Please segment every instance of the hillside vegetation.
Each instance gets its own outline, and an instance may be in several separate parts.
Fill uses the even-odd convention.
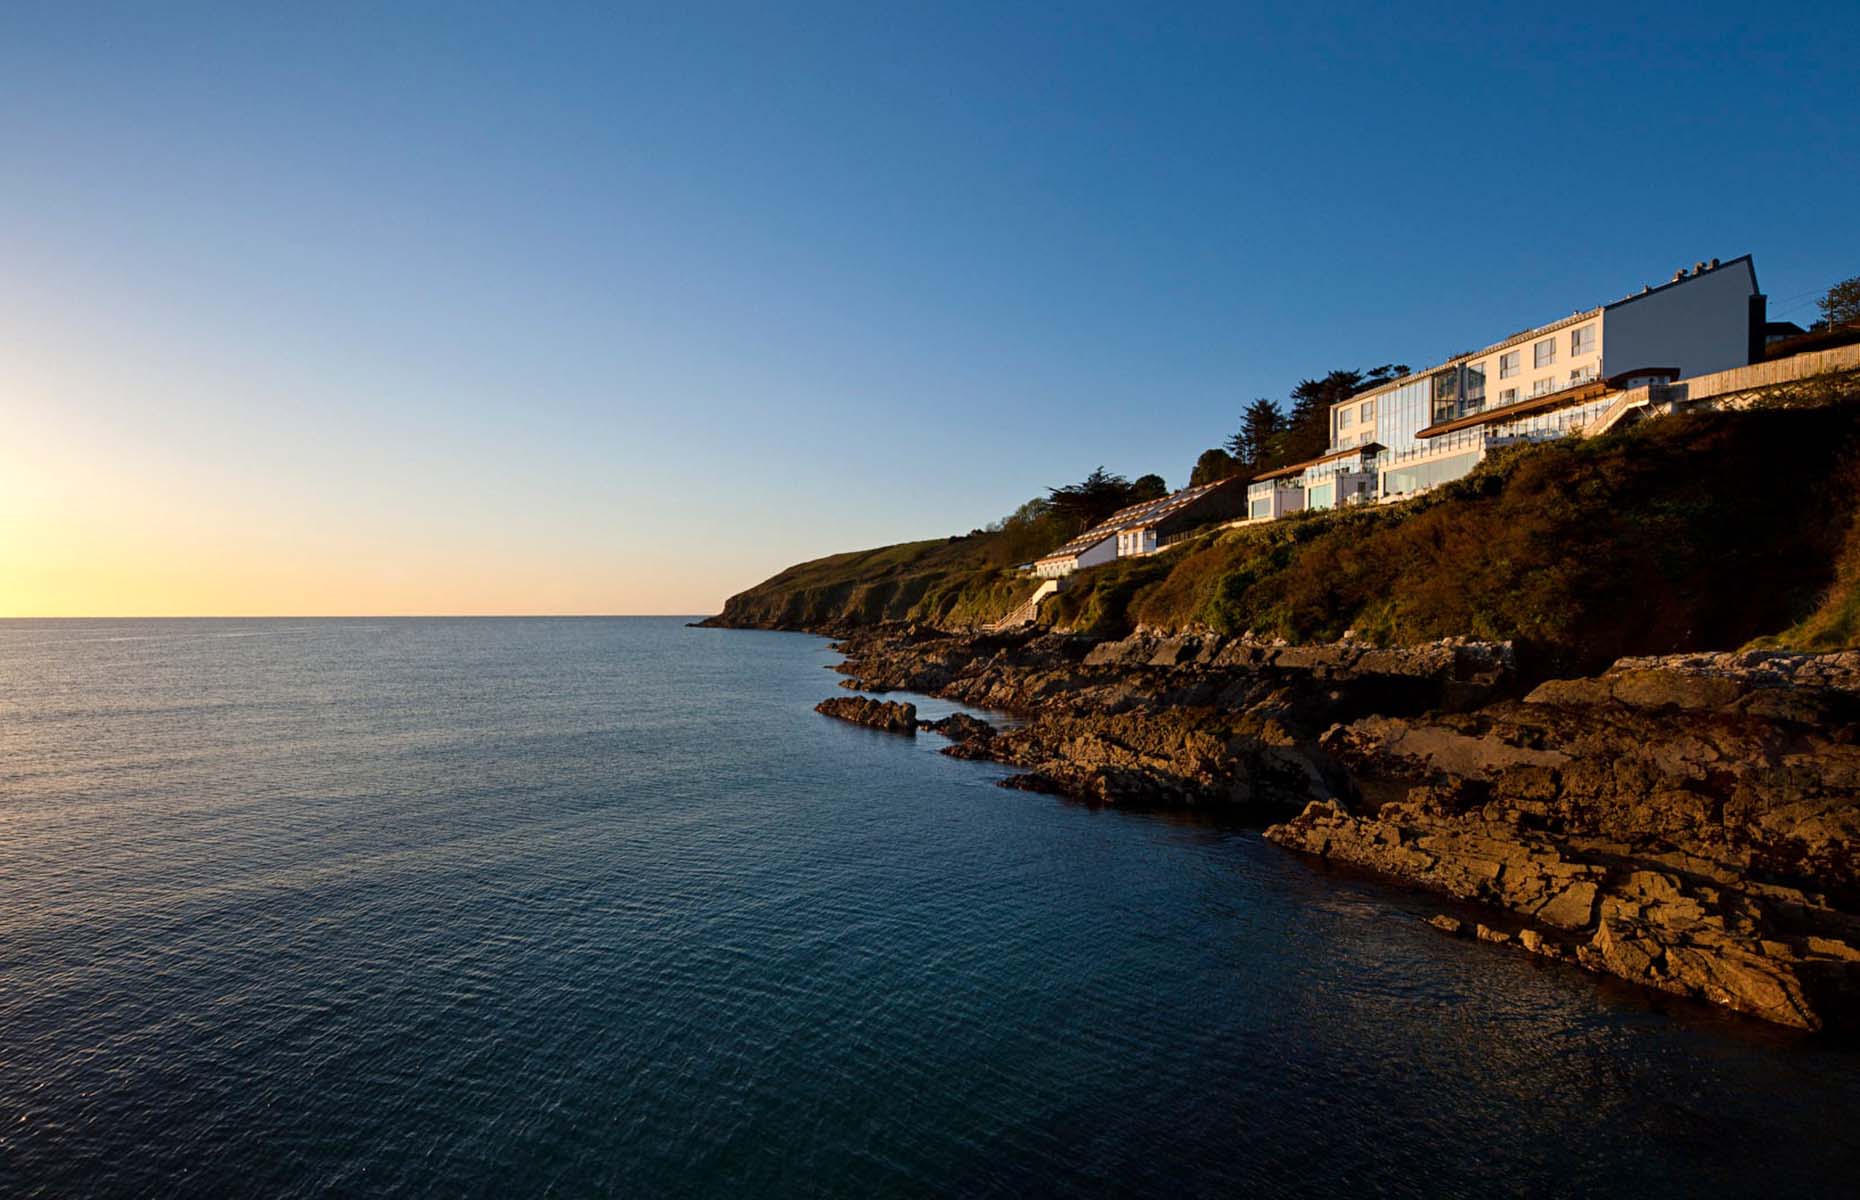
[[[947,626],[974,625],[1000,617],[1031,594],[1036,582],[1010,569],[1010,535],[997,531],[840,554],[799,564],[728,600],[723,611],[712,623],[726,626],[783,629],[811,629],[912,619]]]
[[[1518,640],[1544,669],[1587,671],[1622,655],[1767,644],[1826,650],[1860,644],[1860,529],[1854,521],[1860,489],[1860,389],[1850,379],[1832,404],[1664,417],[1593,440],[1570,439],[1501,451],[1467,478],[1410,503],[1322,513],[1210,535],[1178,551],[1079,572],[1043,610],[1042,619],[1061,628],[1109,636],[1143,625],[1170,630],[1196,626],[1309,641],[1333,640],[1348,631],[1378,643],[1407,643],[1454,635]],[[720,623],[795,628],[899,619],[968,626],[1004,613],[1035,586],[995,555],[997,533],[824,558],[789,570],[729,601]]]

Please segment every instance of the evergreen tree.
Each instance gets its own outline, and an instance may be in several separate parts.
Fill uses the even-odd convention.
[[[1231,477],[1241,472],[1242,464],[1226,450],[1221,448],[1212,448],[1203,452],[1196,462],[1190,477],[1189,486],[1196,487]]]
[[[1276,402],[1261,397],[1249,405],[1243,414],[1240,431],[1227,441],[1225,448],[1240,470],[1255,471],[1265,469],[1272,454],[1275,440],[1283,430],[1284,416]]]
[[[1130,505],[1164,498],[1170,493],[1166,482],[1161,476],[1151,473],[1139,477],[1132,483],[1124,505]]]
[[[1131,497],[1136,487],[1123,476],[1107,473],[1101,465],[1079,483],[1049,489],[1051,511],[1075,532],[1095,526],[1116,511],[1135,502]],[[1159,477],[1149,476],[1158,486],[1162,482]]]
[[[1860,320],[1860,275],[1833,285],[1817,304],[1823,315],[1823,327],[1832,327]]]

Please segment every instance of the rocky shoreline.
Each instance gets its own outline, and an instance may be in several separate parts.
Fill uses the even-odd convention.
[[[1016,714],[1020,723],[997,730],[971,719],[936,723],[957,756],[995,760],[1021,769],[1006,785],[1128,807],[1214,809],[1269,825],[1264,836],[1287,849],[1485,907],[1492,916],[1470,928],[1443,915],[1440,927],[1801,1029],[1856,1026],[1860,1010],[1860,651],[1820,656],[1761,652],[1623,659],[1599,677],[1526,684],[1510,645],[1456,639],[1393,650],[1351,642],[1311,647],[1203,634],[1137,635],[1110,643],[1039,632],[978,637],[911,626],[844,632],[844,685],[860,692],[913,691]],[[821,711],[890,729],[924,724],[861,697],[825,702]]]

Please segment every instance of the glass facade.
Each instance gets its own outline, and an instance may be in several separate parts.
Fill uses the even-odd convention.
[[[1379,411],[1377,441],[1393,452],[1413,451],[1420,444],[1414,435],[1431,422],[1431,382],[1426,376],[1378,395]]]
[[[1482,451],[1473,451],[1446,457],[1433,459],[1391,469],[1383,473],[1383,494],[1388,495],[1401,495],[1421,491],[1461,477],[1471,472],[1483,456]]]
[[[1456,367],[1436,372],[1431,377],[1433,401],[1432,416],[1434,421],[1450,420],[1459,415],[1460,387],[1460,372]]]
[[[1272,516],[1272,502],[1269,495],[1263,498],[1253,498],[1249,500],[1249,517],[1255,519]]]
[[[1312,485],[1307,491],[1307,508],[1315,510],[1331,509],[1335,504],[1336,481],[1334,477],[1324,482]]]
[[[1478,412],[1484,407],[1486,380],[1485,367],[1483,363],[1467,365],[1464,369],[1464,388],[1462,408],[1462,414]]]

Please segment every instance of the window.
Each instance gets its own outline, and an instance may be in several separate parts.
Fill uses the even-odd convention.
[[[1515,377],[1521,370],[1521,351],[1512,351],[1501,356],[1499,362],[1499,377],[1503,379]]]
[[[1435,373],[1431,378],[1433,398],[1433,417],[1435,421],[1450,420],[1462,414],[1460,408],[1460,374],[1458,368],[1449,368]]]
[[[1556,345],[1554,337],[1536,343],[1533,348],[1534,366],[1540,368],[1553,364],[1556,357]]]
[[[1535,380],[1532,385],[1531,396],[1537,396],[1547,394],[1559,389],[1554,375]]]
[[[1597,373],[1597,368],[1592,364],[1571,371],[1569,378],[1572,385],[1584,383],[1595,378]]]
[[[1513,387],[1502,390],[1499,395],[1499,404],[1504,405],[1514,403],[1518,397],[1518,392],[1517,388]]]
[[[1359,407],[1359,419],[1366,423],[1374,419],[1376,415],[1376,403],[1373,399],[1365,402]]]
[[[1249,517],[1255,519],[1271,516],[1272,503],[1270,498],[1250,499],[1249,508]]]
[[[1354,421],[1354,414],[1352,410],[1348,408],[1338,410],[1337,416],[1338,426],[1339,430],[1350,428]]]
[[[1469,403],[1478,403],[1484,401],[1486,379],[1485,364],[1481,362],[1467,365],[1464,370],[1464,399]]]
[[[1595,327],[1591,325],[1585,325],[1572,330],[1571,337],[1570,352],[1573,357],[1593,352],[1595,348]]]
[[[1384,473],[1382,481],[1384,495],[1396,495],[1422,491],[1465,475],[1478,465],[1483,452],[1476,451],[1449,457],[1429,460],[1414,466],[1392,469]]]

